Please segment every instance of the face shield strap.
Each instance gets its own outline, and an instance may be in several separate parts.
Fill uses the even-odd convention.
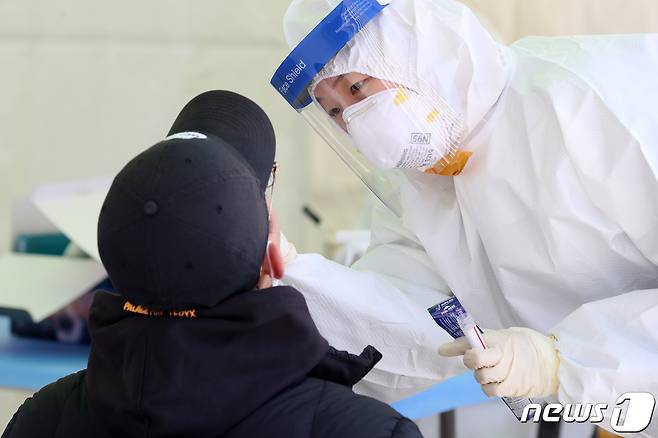
[[[308,87],[318,74],[354,36],[358,32],[387,6],[390,0],[344,0],[314,28],[295,48],[276,71],[271,81],[271,85],[277,90],[292,107],[299,111],[313,102],[308,92]]]

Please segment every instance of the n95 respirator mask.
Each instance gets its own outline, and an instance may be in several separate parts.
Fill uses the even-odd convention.
[[[357,149],[375,166],[382,169],[417,169],[423,171],[438,167],[444,167],[450,163],[459,147],[462,131],[461,125],[456,117],[451,114],[450,110],[440,109],[441,105],[434,104],[432,100],[406,88],[393,88],[379,92],[345,109],[343,115],[347,130]]]

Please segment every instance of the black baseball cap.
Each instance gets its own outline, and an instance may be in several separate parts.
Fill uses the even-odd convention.
[[[259,105],[245,97],[234,92],[222,90],[215,90],[202,93],[190,101],[183,109],[174,122],[168,134],[169,136],[187,132],[197,132],[218,137],[232,145],[252,167],[261,182],[261,188],[265,190],[271,173],[275,155],[276,143],[274,130],[269,118]]]
[[[186,106],[174,126],[186,125],[177,134],[151,147],[130,161],[114,179],[101,211],[98,224],[98,246],[101,259],[117,292],[135,304],[163,310],[211,307],[240,292],[251,290],[256,286],[267,244],[269,223],[264,187],[270,175],[263,170],[272,167],[274,146],[271,125],[264,112],[250,100],[231,92],[210,92],[214,94],[212,100],[200,100],[200,95]],[[239,128],[250,124],[232,116],[228,129],[222,126],[224,118],[207,116],[214,113],[212,108],[226,108],[218,103],[222,95],[235,105],[249,108],[260,120],[247,131]],[[197,126],[185,110],[193,107],[195,114],[203,114]],[[266,159],[258,156],[257,151],[271,151]],[[218,136],[226,132],[234,144]],[[246,118],[249,111],[236,111]],[[202,102],[210,102],[209,108],[203,108]],[[255,170],[254,165],[259,166],[260,176]],[[255,161],[247,161],[246,156]]]

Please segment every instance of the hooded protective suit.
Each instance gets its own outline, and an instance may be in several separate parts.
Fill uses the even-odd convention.
[[[397,188],[398,215],[382,207],[373,220],[371,249],[350,270],[315,255],[301,255],[288,267],[286,280],[304,293],[321,334],[340,349],[354,349],[369,343],[379,348],[384,358],[359,389],[387,400],[399,399],[464,370],[460,360],[437,357],[436,348],[448,339],[425,310],[454,293],[482,327],[499,328],[521,326],[556,335],[560,358],[558,399],[564,403],[614,403],[625,392],[650,392],[658,399],[658,35],[525,38],[508,47],[496,43],[467,7],[450,0],[395,0],[368,26],[382,36],[384,53],[396,64],[395,53],[404,52],[406,62],[463,114],[467,132],[463,147],[473,154],[459,177],[443,177],[410,170],[387,171]],[[292,47],[339,2],[332,0],[294,0],[286,16],[285,30]],[[341,52],[329,66],[335,74],[356,71],[379,77],[368,65],[368,50],[359,55],[356,38],[347,57]],[[404,51],[385,52],[396,44],[395,30],[402,29],[414,37],[401,39]],[[643,432],[646,436],[657,436],[658,420]],[[609,417],[600,425],[610,427]]]

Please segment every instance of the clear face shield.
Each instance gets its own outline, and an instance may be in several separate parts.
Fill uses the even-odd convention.
[[[407,169],[440,175],[458,175],[469,155],[459,149],[465,132],[464,119],[459,112],[460,102],[456,98],[450,103],[448,90],[437,90],[422,79],[423,75],[408,58],[409,54],[405,49],[414,34],[403,25],[396,26],[381,19],[388,4],[375,0],[345,0],[339,4],[298,44],[274,75],[272,85],[305,119],[388,207],[399,214],[392,178],[392,169]]]

